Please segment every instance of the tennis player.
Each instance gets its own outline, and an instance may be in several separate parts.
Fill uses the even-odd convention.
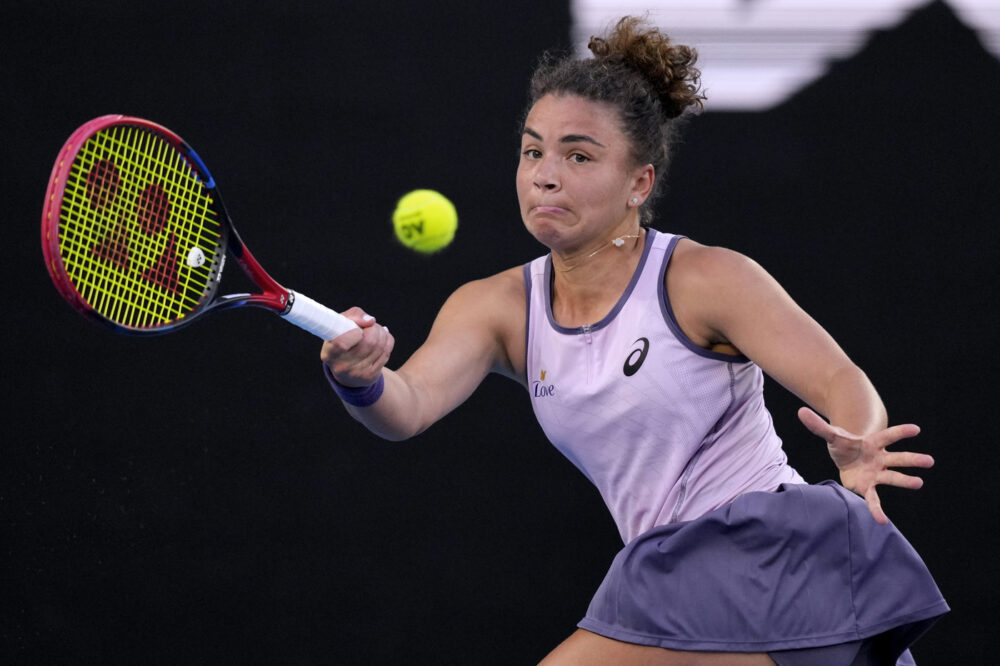
[[[596,485],[615,520],[626,547],[617,555],[578,629],[544,659],[544,664],[844,665],[913,663],[908,648],[948,607],[919,556],[888,520],[879,503],[878,484],[917,489],[922,479],[893,469],[931,467],[931,456],[886,448],[919,432],[915,425],[888,426],[884,406],[868,378],[759,265],[734,252],[655,230],[649,223],[679,119],[702,106],[694,53],[639,19],[627,17],[591,44],[592,58],[546,58],[532,76],[516,182],[523,224],[551,252],[528,263],[458,288],[443,305],[425,343],[395,371],[385,367],[394,343],[391,333],[358,307],[344,313],[362,327],[323,344],[324,370],[351,415],[381,437],[399,441],[421,432],[463,402],[492,371],[525,385],[540,424],[551,441]],[[825,440],[842,482],[808,485],[788,463],[762,398],[763,371],[809,404],[798,415],[807,429]]]

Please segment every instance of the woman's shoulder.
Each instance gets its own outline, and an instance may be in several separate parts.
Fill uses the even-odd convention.
[[[738,277],[747,271],[756,270],[757,264],[747,256],[726,247],[706,245],[687,238],[680,238],[671,257],[668,275],[671,279],[691,280],[701,284],[711,283],[719,279],[726,280]]]
[[[522,267],[518,266],[487,277],[468,282],[459,287],[449,298],[442,310],[447,319],[470,335],[476,335],[493,340],[498,346],[499,356],[493,370],[523,383],[524,367],[524,331],[527,319],[526,310],[526,297]]]
[[[522,267],[514,267],[490,276],[466,282],[456,289],[447,300],[442,310],[468,323],[485,324],[494,329],[498,328],[505,329],[512,324],[516,327],[519,317],[523,326],[526,299]]]
[[[744,304],[761,288],[763,272],[759,265],[745,255],[727,248],[707,245],[684,239],[678,242],[665,276],[665,286],[675,318],[685,335],[696,344],[704,348],[730,354],[737,354],[741,351],[730,345],[730,338],[724,330],[723,324],[731,313]]]
[[[464,297],[480,299],[513,298],[524,301],[524,289],[523,266],[517,266],[486,277],[473,280],[464,284],[456,290],[455,294],[460,294]]]

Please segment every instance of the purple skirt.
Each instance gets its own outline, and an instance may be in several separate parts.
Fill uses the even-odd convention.
[[[796,656],[877,651],[881,656],[870,663],[893,663],[948,607],[921,558],[894,526],[876,524],[863,499],[830,481],[815,485],[784,484],[776,492],[751,492],[695,520],[657,527],[631,541],[617,556],[578,627],[616,640],[679,650],[731,652],[768,652],[780,663],[797,663]]]

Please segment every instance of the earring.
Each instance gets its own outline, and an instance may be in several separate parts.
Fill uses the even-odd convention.
[[[637,205],[639,201],[639,199],[634,197],[631,200],[632,205]]]

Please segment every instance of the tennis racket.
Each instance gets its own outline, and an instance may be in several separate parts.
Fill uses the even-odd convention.
[[[264,307],[326,341],[356,327],[352,321],[301,294],[285,288],[268,275],[241,240],[225,208],[212,176],[194,150],[172,131],[148,120],[111,114],[86,122],[69,137],[54,165],[44,203],[41,228],[43,253],[47,269],[59,293],[78,311],[122,333],[136,335],[159,334],[172,331],[211,311],[244,306]],[[234,259],[261,292],[216,295],[227,257]]]

